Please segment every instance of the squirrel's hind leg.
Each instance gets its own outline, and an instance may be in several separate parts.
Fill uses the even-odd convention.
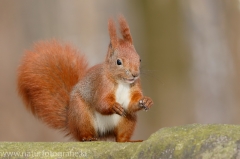
[[[126,117],[122,117],[122,118],[119,123],[115,130],[116,140],[116,142],[133,142],[131,141],[130,140],[132,135],[134,131],[136,123],[136,115],[134,114],[135,115],[129,114],[127,114]],[[140,140],[139,141],[140,143]]]
[[[96,141],[97,139],[96,131],[95,131],[93,119],[92,113],[87,104],[83,101],[82,101],[80,97],[76,96],[72,98],[72,99],[70,102],[68,112],[68,118],[67,122],[69,134],[73,136],[73,138],[79,141],[84,141],[82,142],[89,141]]]

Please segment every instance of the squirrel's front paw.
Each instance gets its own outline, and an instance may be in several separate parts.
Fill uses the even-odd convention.
[[[139,102],[139,106],[144,109],[147,110],[153,105],[153,102],[151,98],[147,97],[143,97]]]
[[[115,113],[121,116],[122,116],[126,117],[126,113],[122,107],[119,103],[115,103],[112,108]]]

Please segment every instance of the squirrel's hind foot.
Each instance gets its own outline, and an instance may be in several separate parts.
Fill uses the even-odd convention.
[[[84,142],[97,141],[99,140],[96,138],[85,138],[85,137],[80,141]]]

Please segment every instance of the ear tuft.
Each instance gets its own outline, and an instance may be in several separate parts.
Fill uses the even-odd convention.
[[[120,30],[124,40],[127,41],[132,44],[132,37],[131,36],[129,27],[123,15],[119,15],[119,16],[118,20],[119,18]]]
[[[108,22],[108,28],[110,37],[111,45],[113,49],[117,47],[118,43],[117,32],[116,31],[116,27],[114,21],[110,18]]]

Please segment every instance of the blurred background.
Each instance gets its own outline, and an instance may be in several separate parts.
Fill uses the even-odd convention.
[[[37,119],[25,109],[22,101],[19,97],[16,90],[16,72],[25,50],[31,48],[34,42],[55,38],[71,43],[87,56],[91,65],[99,63],[104,60],[109,42],[107,23],[109,17],[117,18],[119,12],[124,15],[129,24],[135,47],[142,59],[142,83],[145,95],[152,97],[155,104],[147,113],[143,111],[138,113],[139,118],[133,139],[146,139],[153,133],[161,128],[194,123],[201,123],[240,124],[240,0],[234,0],[160,0],[149,1],[145,0],[106,0],[102,1],[64,0],[53,1],[43,0],[39,1],[35,0],[1,0],[0,5],[0,141],[69,141],[61,131],[51,129]]]

